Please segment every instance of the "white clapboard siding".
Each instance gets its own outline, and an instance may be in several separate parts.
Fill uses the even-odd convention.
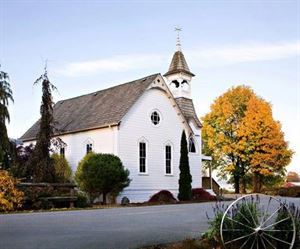
[[[126,195],[132,201],[147,201],[149,197],[160,190],[166,189],[171,191],[176,197],[178,190],[180,146],[180,142],[182,130],[186,128],[173,105],[172,100],[167,97],[166,93],[158,89],[150,89],[145,92],[129,111],[123,119],[120,126],[119,133],[119,155],[122,160],[125,167],[129,169],[132,181],[129,187],[124,190],[119,199]],[[201,159],[199,155],[190,156],[191,171],[193,174],[193,187],[201,187]],[[139,174],[139,140],[145,140],[147,144],[147,174]],[[173,172],[173,176],[165,175],[165,144],[172,144]],[[161,121],[158,126],[154,126],[151,121],[150,117],[153,110],[158,110],[161,115]]]
[[[112,127],[110,128],[106,128],[94,130],[68,134],[60,136],[63,142],[66,143],[65,152],[65,156],[71,167],[74,173],[76,171],[78,164],[82,158],[86,155],[86,144],[91,143],[93,147],[93,151],[99,153],[106,153],[117,154],[117,137],[118,127]],[[33,142],[27,142],[23,145],[28,145]],[[59,153],[59,150],[56,152]]]

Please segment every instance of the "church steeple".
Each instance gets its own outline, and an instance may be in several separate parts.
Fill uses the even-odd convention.
[[[191,98],[191,88],[190,83],[192,79],[193,76],[195,76],[190,70],[186,61],[184,55],[181,50],[181,45],[180,41],[179,32],[182,30],[179,28],[175,28],[175,32],[176,30],[178,32],[177,36],[176,51],[173,56],[168,72],[164,74],[168,82],[170,90],[171,90],[175,98],[183,97],[190,98]]]

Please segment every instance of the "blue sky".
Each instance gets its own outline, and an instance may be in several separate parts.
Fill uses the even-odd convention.
[[[181,35],[183,51],[191,70],[196,76],[192,83],[192,94],[198,114],[202,116],[209,111],[209,107],[215,98],[232,86],[243,84],[251,86],[256,93],[272,103],[275,118],[281,121],[290,146],[296,153],[288,170],[300,171],[300,14],[300,1],[280,0],[246,1],[106,1],[28,1],[0,0],[0,61],[3,70],[9,73],[15,101],[10,107],[11,119],[8,129],[10,137],[19,137],[38,119],[41,89],[33,85],[34,80],[42,73],[47,58],[50,79],[58,87],[58,92],[54,93],[55,101],[95,91],[157,72],[165,73],[175,50],[176,37],[174,26],[178,25],[184,29]]]

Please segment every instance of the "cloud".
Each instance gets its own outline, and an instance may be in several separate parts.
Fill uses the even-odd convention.
[[[213,66],[226,65],[248,62],[259,61],[273,60],[282,59],[299,55],[300,53],[300,41],[296,41],[294,42],[288,42],[273,44],[245,44],[234,46],[196,49],[196,51],[189,51],[188,55],[192,63],[196,61],[199,65],[199,62],[207,67]]]
[[[186,56],[189,64],[193,65],[197,65],[200,63],[201,67],[208,67],[229,65],[238,63],[281,59],[296,56],[300,54],[300,41],[294,41],[290,42],[275,43],[263,44],[245,44],[217,47],[203,47],[185,51]],[[106,73],[107,72],[118,72],[143,69],[148,68],[165,68],[170,55],[164,54],[133,54],[131,55],[121,55],[95,60],[68,63],[63,69],[58,71],[64,75],[73,77],[85,75]]]
[[[60,72],[67,76],[79,76],[93,74],[97,73],[97,74],[101,73],[112,72],[120,72],[124,71],[141,69],[154,67],[162,63],[163,59],[163,56],[156,54],[136,54],[132,55],[125,55],[113,56],[113,57],[96,60],[68,63],[62,71]]]

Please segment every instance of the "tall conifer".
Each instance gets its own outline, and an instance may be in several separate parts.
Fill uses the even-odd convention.
[[[51,137],[53,136],[53,111],[52,90],[56,89],[54,85],[50,82],[48,78],[47,72],[45,69],[45,73],[38,78],[33,85],[37,84],[42,83],[42,101],[41,105],[40,110],[41,117],[39,123],[40,128],[37,137],[37,141],[35,146],[34,151],[28,166],[31,170],[31,174],[34,182],[55,182],[55,173],[54,164],[50,156]]]
[[[179,167],[180,171],[179,186],[179,190],[178,199],[181,201],[191,200],[192,196],[192,187],[191,185],[192,181],[192,177],[190,173],[190,171],[188,153],[187,139],[186,136],[185,131],[183,131],[182,134],[181,140],[180,163]]]
[[[9,101],[13,101],[12,91],[10,87],[8,74],[6,72],[0,71],[0,168],[8,169],[9,165],[10,144],[9,139],[7,133],[6,124],[7,120],[9,123],[10,119],[8,108]]]

